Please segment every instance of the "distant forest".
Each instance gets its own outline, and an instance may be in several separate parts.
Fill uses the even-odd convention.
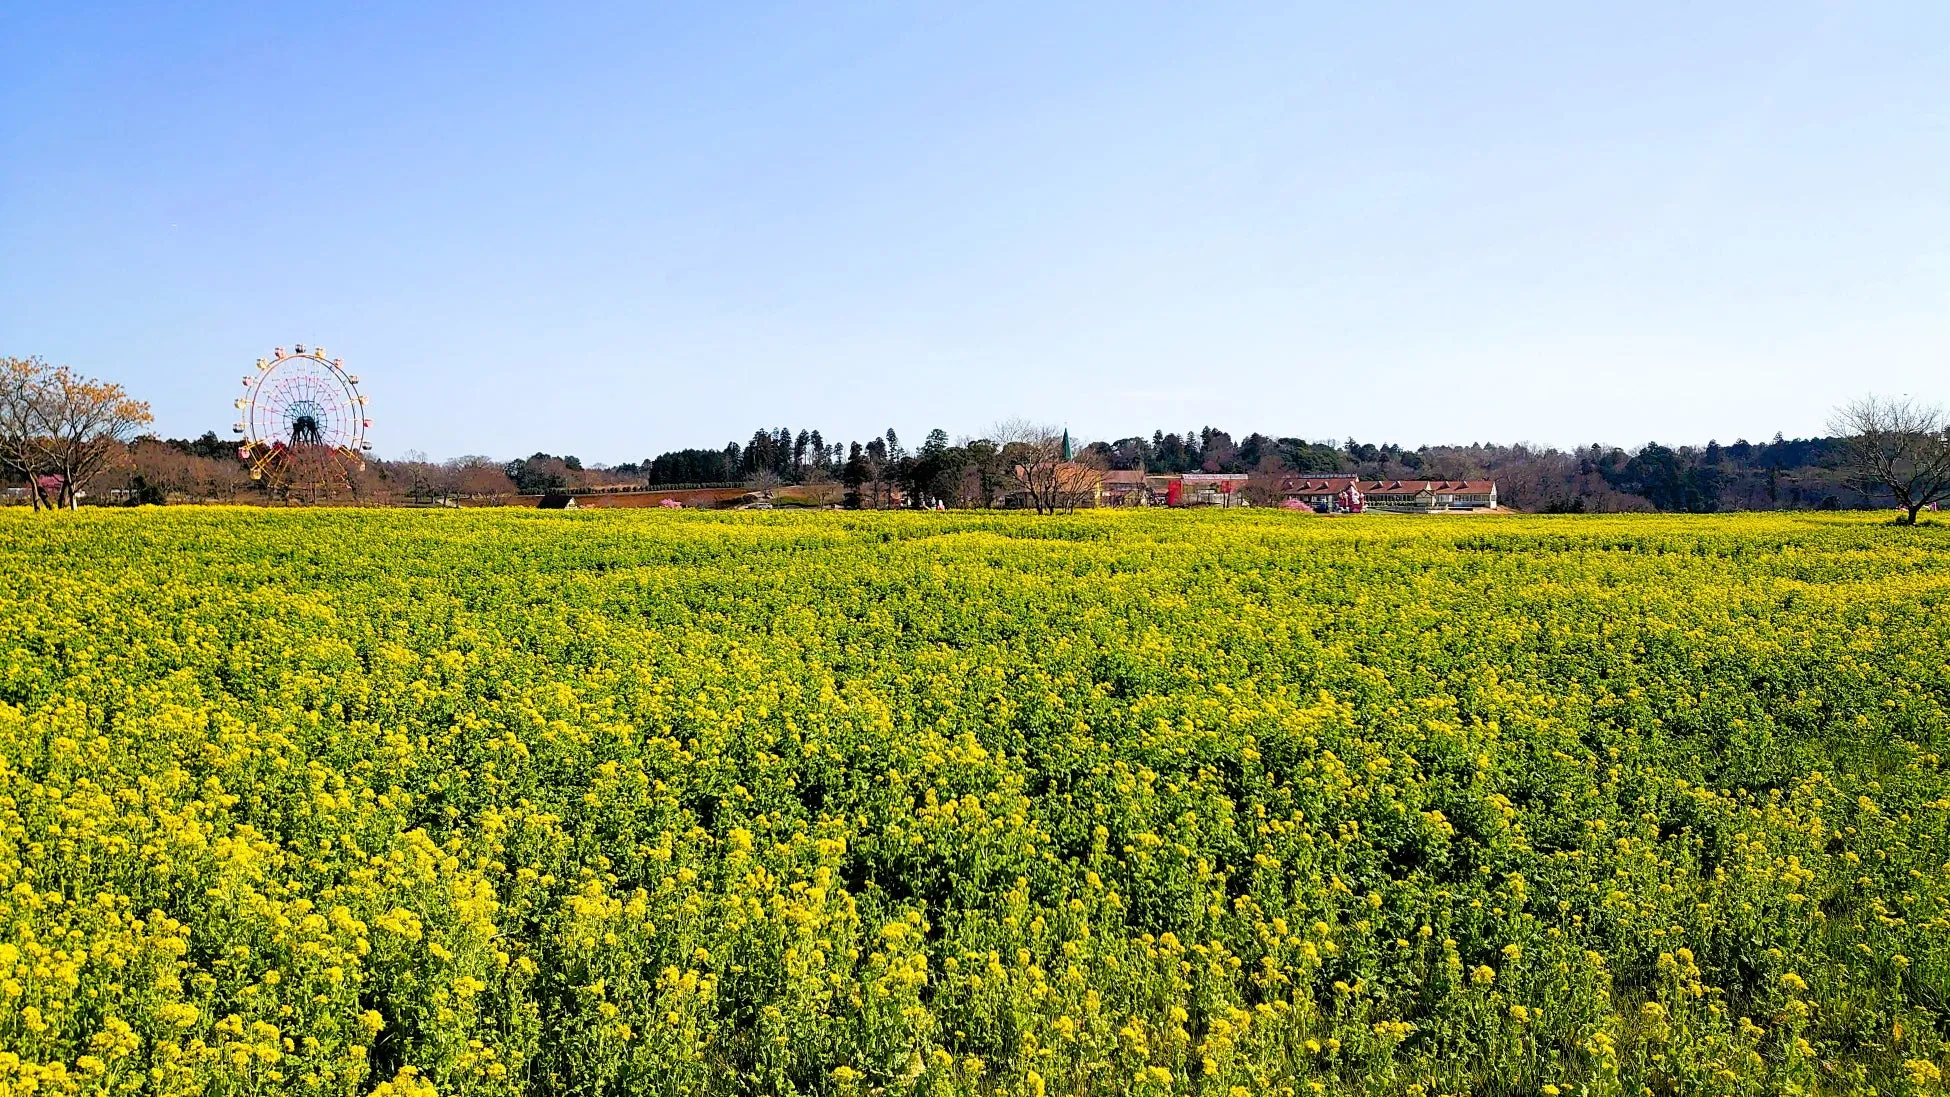
[[[1853,509],[1882,505],[1840,482],[1838,439],[1785,439],[1673,447],[1651,442],[1634,450],[1596,444],[1576,450],[1488,443],[1407,448],[1393,443],[1325,442],[1250,433],[1236,440],[1229,432],[1208,427],[1184,434],[1161,431],[1076,447],[1076,460],[1102,468],[1167,473],[1202,472],[1252,474],[1342,473],[1375,478],[1497,479],[1502,501],[1520,510],[1565,513],[1638,511],[1711,512],[1728,510]],[[894,429],[863,443],[828,443],[819,430],[756,430],[746,442],[731,441],[720,449],[683,449],[602,471],[659,486],[740,483],[763,477],[782,483],[837,480],[851,488],[885,478],[903,487],[910,498],[955,496],[951,485],[997,457],[997,443],[978,438],[953,442],[937,429],[913,452],[903,448]],[[573,487],[568,473],[582,466],[575,459],[539,454],[506,467],[521,490],[529,493]]]
[[[1238,437],[1211,427],[1182,433],[1160,431],[1074,447],[1074,460],[1097,468],[1161,473],[1222,472],[1259,477],[1341,473],[1381,479],[1496,479],[1503,504],[1530,512],[1573,513],[1861,508],[1888,505],[1844,485],[1839,468],[1840,442],[1830,437],[1680,446],[1650,443],[1632,450],[1599,444],[1568,451],[1536,446],[1483,444],[1406,447],[1392,443],[1315,441],[1253,433]],[[954,439],[937,429],[909,449],[893,429],[866,441],[829,442],[819,430],[760,430],[718,449],[680,449],[619,466],[586,465],[575,456],[538,453],[509,462],[476,456],[435,463],[419,457],[372,461],[359,478],[358,495],[371,499],[490,499],[498,496],[641,486],[843,484],[850,502],[945,500],[950,506],[991,506],[1013,483],[1011,457],[996,440]],[[175,499],[244,499],[256,492],[228,444],[212,432],[194,440],[143,438],[131,445],[124,500],[153,502]]]

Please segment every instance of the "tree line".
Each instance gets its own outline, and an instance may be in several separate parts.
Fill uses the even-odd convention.
[[[616,470],[635,468],[653,488],[740,482],[763,488],[796,484],[836,484],[843,487],[848,505],[870,509],[894,507],[991,507],[1013,496],[1041,511],[1075,504],[1054,482],[1059,468],[1079,455],[1065,452],[1062,430],[1017,419],[998,424],[987,436],[954,440],[942,428],[929,431],[918,446],[910,449],[893,427],[864,441],[830,442],[819,429],[756,429],[747,442],[730,441],[721,450],[687,449],[667,452],[634,466],[616,466]]]
[[[1503,502],[1517,509],[1557,514],[1651,511],[1706,513],[1731,510],[1856,509],[1881,505],[1888,494],[1879,480],[1855,474],[1849,437],[1841,435],[1677,446],[1650,442],[1635,449],[1597,444],[1572,450],[1522,444],[1406,445],[1348,439],[1336,442],[1248,433],[1240,437],[1208,425],[1195,431],[1151,433],[1073,446],[1073,461],[1092,468],[1160,474],[1233,473],[1245,478],[1321,474],[1379,479],[1495,479]],[[657,487],[764,481],[783,484],[834,481],[857,493],[856,505],[872,507],[896,497],[915,507],[937,499],[952,505],[986,506],[1018,488],[1014,462],[1002,458],[1007,442],[989,438],[950,439],[944,430],[933,430],[917,450],[906,450],[894,429],[863,443],[825,444],[820,431],[756,430],[748,443],[730,442],[721,449],[682,449],[607,471],[636,476]],[[531,490],[543,485],[532,479],[522,481]],[[1039,435],[1046,455],[1050,434]]]
[[[1277,503],[1279,478],[1312,474],[1394,479],[1496,480],[1500,501],[1517,510],[1552,513],[1651,511],[1703,513],[1731,510],[1898,508],[1907,522],[1950,494],[1950,422],[1935,404],[1870,396],[1836,408],[1825,436],[1671,446],[1651,441],[1634,449],[1596,444],[1577,449],[1487,443],[1409,447],[1390,442],[1326,441],[1251,432],[1239,437],[1214,426],[1075,444],[1063,429],[1018,419],[1000,423],[982,436],[953,439],[937,427],[910,450],[893,427],[867,440],[837,441],[817,429],[761,428],[718,449],[683,448],[611,467],[541,452],[506,462],[475,455],[436,463],[414,452],[398,460],[371,460],[351,478],[353,501],[427,503],[601,490],[737,485],[760,491],[792,485],[837,485],[847,505],[861,508],[1026,506],[1044,512],[1078,505],[1097,472],[1232,473]],[[96,482],[95,502],[242,501],[263,496],[228,443],[212,431],[193,439],[165,439],[141,432],[153,422],[149,407],[116,385],[34,358],[0,358],[0,486],[37,509],[73,508]]]
[[[1523,511],[1559,513],[1854,509],[1887,505],[1892,494],[1851,474],[1848,437],[1830,436],[1695,446],[1649,443],[1632,450],[1598,444],[1575,450],[1487,443],[1415,447],[1355,441],[1309,441],[1207,429],[1073,445],[1072,463],[1098,470],[1234,473],[1247,482],[1276,485],[1277,477],[1311,474],[1383,479],[1495,479],[1504,504]],[[1049,507],[1064,507],[1060,434],[952,439],[937,428],[910,449],[893,429],[868,440],[812,447],[778,446],[779,431],[762,432],[773,445],[674,450],[640,462],[604,466],[546,452],[506,461],[478,455],[437,462],[412,453],[395,460],[372,459],[353,478],[352,499],[372,503],[488,502],[510,496],[653,487],[834,485],[849,506],[871,509],[904,506],[990,507],[1012,502],[1036,508],[1031,485]],[[255,501],[265,492],[236,458],[235,445],[208,431],[194,440],[140,435],[117,447],[119,455],[95,447],[97,467],[72,479],[39,478],[37,506],[73,505],[73,485],[95,483],[94,502]],[[0,459],[8,484],[26,485],[17,457]],[[9,456],[23,448],[15,441],[6,443]]]
[[[1168,474],[1191,472],[1233,473],[1250,478],[1305,474],[1352,475],[1376,479],[1496,479],[1504,502],[1526,511],[1575,513],[1858,508],[1879,505],[1885,496],[1849,479],[1843,438],[1823,437],[1684,446],[1649,443],[1634,450],[1598,445],[1573,450],[1489,443],[1408,448],[1393,443],[1316,442],[1249,434],[1236,441],[1224,430],[1205,429],[1073,446],[1073,460],[1089,468]],[[939,502],[950,507],[993,507],[1023,489],[1016,468],[1049,470],[1060,461],[1060,434],[1010,442],[987,437],[952,440],[937,428],[910,451],[893,429],[864,441],[806,449],[777,445],[780,431],[760,432],[772,445],[730,444],[721,449],[684,449],[618,465],[586,464],[575,456],[538,453],[506,462],[477,455],[437,462],[413,453],[394,460],[371,460],[355,478],[353,495],[365,502],[414,502],[652,487],[838,485],[851,505],[869,508]],[[227,441],[210,431],[195,439],[135,438],[115,474],[101,478],[118,499],[156,504],[172,499],[246,501],[260,494]]]

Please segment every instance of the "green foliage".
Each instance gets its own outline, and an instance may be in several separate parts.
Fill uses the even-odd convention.
[[[1938,1093],[1950,988],[1950,779],[1945,776],[1949,573],[1940,532],[1845,518],[1312,519],[1274,513],[1102,513],[1075,516],[181,510],[84,513],[58,523],[0,518],[0,1092],[258,1093],[1385,1094]]]

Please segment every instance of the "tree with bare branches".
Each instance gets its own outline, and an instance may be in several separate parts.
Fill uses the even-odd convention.
[[[53,506],[44,495],[42,480],[49,472],[46,454],[38,443],[45,431],[43,413],[47,400],[46,391],[50,369],[41,358],[0,358],[0,467],[25,480],[27,494],[35,510]]]
[[[8,465],[28,478],[30,496],[37,510],[44,505],[75,507],[81,489],[112,462],[126,456],[128,444],[153,418],[146,403],[132,399],[120,385],[83,377],[67,367],[49,367],[42,359],[6,359],[0,365],[0,448]],[[43,484],[48,481],[55,483],[56,498],[48,500]]]
[[[1058,478],[1058,502],[1069,512],[1086,505],[1096,506],[1101,492],[1104,474],[1109,468],[1108,456],[1103,447],[1073,445],[1074,457],[1064,463]]]
[[[1000,458],[1014,473],[1016,490],[1038,514],[1056,513],[1060,500],[1059,470],[1063,462],[1061,435],[1056,428],[1019,418],[999,422],[994,429],[995,439],[1000,445]]]
[[[1940,407],[1907,397],[1888,398],[1871,395],[1836,408],[1829,425],[1830,432],[1843,439],[1843,462],[1849,484],[1867,493],[1887,491],[1903,513],[1898,522],[1913,525],[1920,510],[1950,495],[1950,425]]]
[[[1101,482],[1101,469],[1072,459],[1066,451],[1067,431],[1017,418],[1000,422],[995,429],[996,441],[1000,444],[999,461],[1014,471],[1015,490],[1039,515],[1071,511],[1093,499]]]

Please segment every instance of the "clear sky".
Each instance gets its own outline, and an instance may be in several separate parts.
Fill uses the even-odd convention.
[[[154,404],[163,433],[225,432],[239,377],[276,344],[323,343],[363,377],[381,455],[564,452],[613,463],[783,425],[848,439],[882,431],[976,433],[1009,414],[1068,424],[1082,438],[1200,427],[1370,441],[1696,442],[1817,432],[1832,403],[1871,389],[1950,399],[1950,3],[1059,4],[141,4],[124,6],[17,0],[0,6],[0,354],[38,355],[121,381]]]

